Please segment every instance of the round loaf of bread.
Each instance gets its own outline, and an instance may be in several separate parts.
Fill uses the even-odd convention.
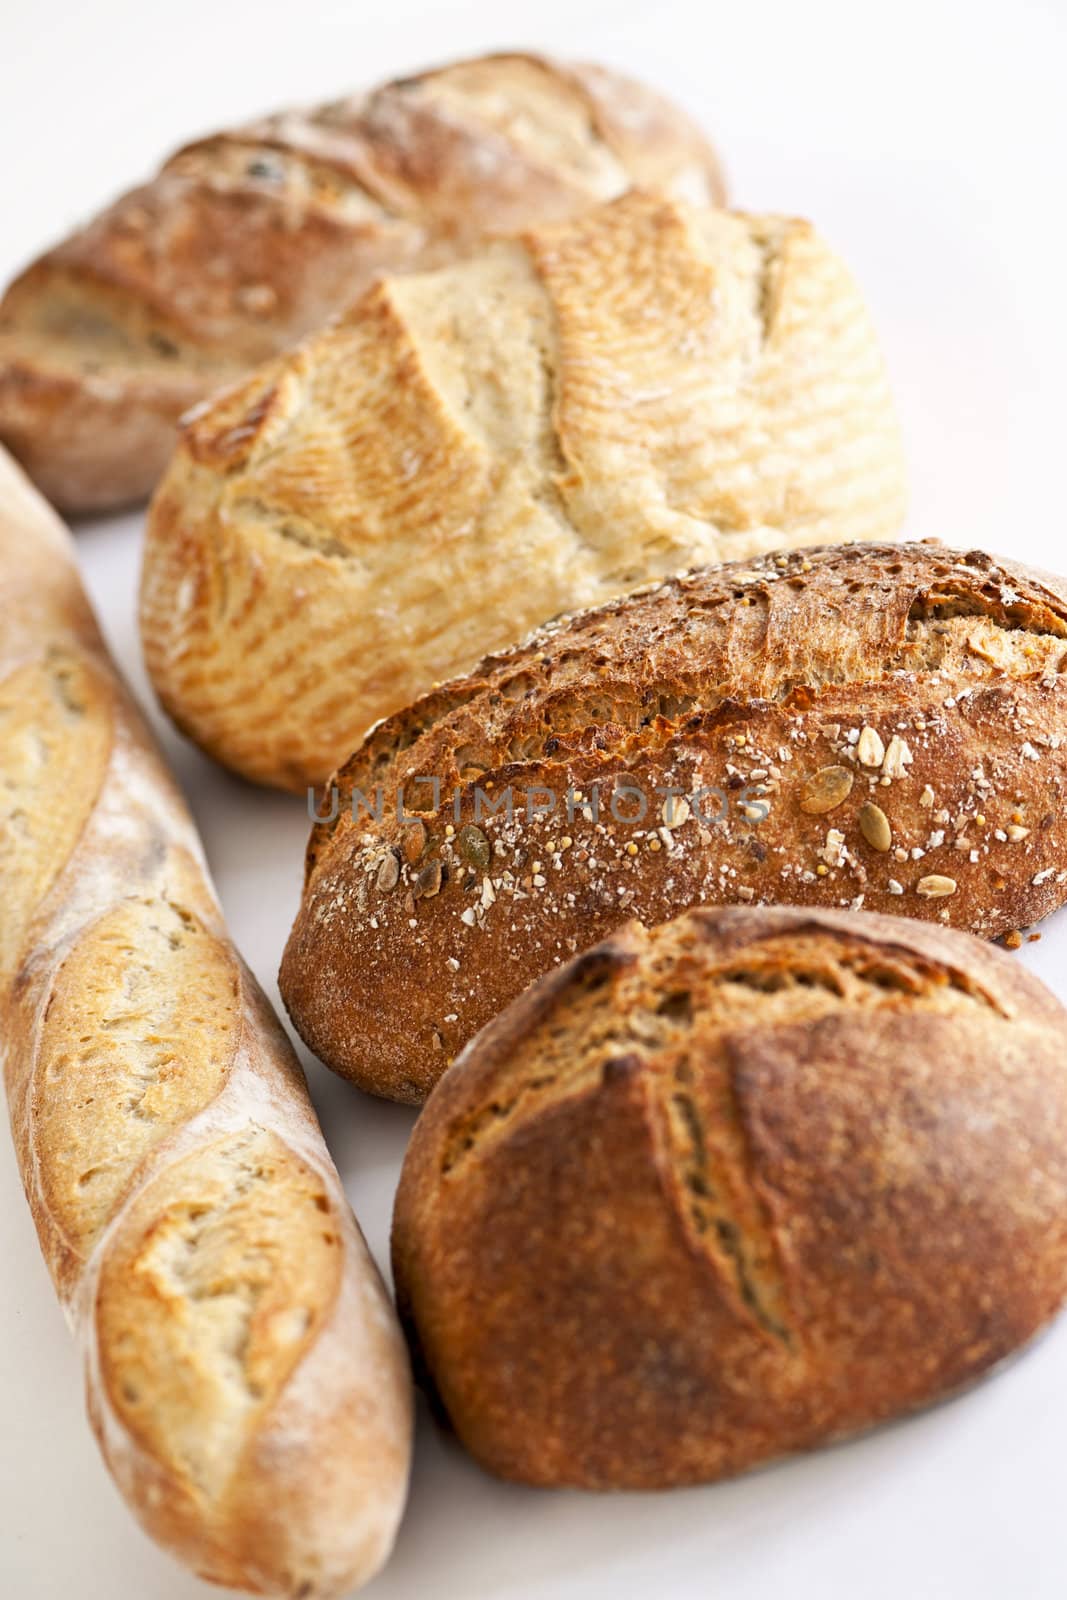
[[[1032,1337],[1055,1313],[1067,1292],[1067,1011],[1009,956],[966,935],[867,913],[731,908],[691,912],[651,932],[634,923],[533,987],[478,1036],[443,1079],[416,1125],[397,1197],[392,1248],[399,1300],[424,1366],[463,1444],[491,1471],[524,1482],[597,1488],[655,1488],[715,1479],[868,1427],[965,1387]]]
[[[995,937],[1034,922],[1067,899],[1067,585],[1020,566],[927,543],[833,548],[705,569],[555,624],[379,725],[340,772],[309,846],[307,887],[282,966],[282,994],[304,1039],[329,1065],[379,1094],[421,1100],[460,1048],[532,981],[633,917],[652,927],[691,905],[786,902],[903,913]]]
[[[698,203],[721,203],[724,193],[717,160],[702,133],[681,109],[644,86],[606,68],[511,52],[459,61],[309,109],[290,109],[196,141],[175,153],[149,182],[128,192],[24,270],[0,299],[0,438],[54,502],[71,511],[106,509],[149,494],[175,444],[175,423],[184,409],[323,324],[383,272],[402,273],[465,257],[487,238],[580,213],[636,184]]]
[[[641,583],[708,562],[799,546],[897,536],[903,518],[904,476],[900,437],[885,371],[868,312],[850,272],[810,224],[796,219],[711,210],[636,191],[566,222],[538,227],[437,272],[382,278],[344,317],[223,393],[187,421],[146,525],[140,623],[147,668],[166,711],[209,753],[255,781],[299,789],[324,781],[379,719],[563,611],[598,604]]]

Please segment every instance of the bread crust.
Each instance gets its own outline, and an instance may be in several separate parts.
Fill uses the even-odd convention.
[[[35,261],[10,287],[0,307],[0,436],[57,506],[73,511],[101,510],[142,498],[152,490],[174,445],[174,424],[182,411],[216,387],[299,339],[357,296],[377,273],[407,271],[470,252],[476,240],[578,211],[638,181],[708,203],[724,198],[720,170],[706,140],[684,113],[645,87],[611,71],[516,53],[459,62],[306,111],[287,111],[195,142],[172,155],[152,182],[128,192],[77,233]]]
[[[652,926],[695,904],[783,902],[901,913],[997,937],[1044,917],[1067,899],[1067,584],[989,555],[921,543],[828,548],[706,569],[557,622],[378,726],[335,778],[336,817],[312,831],[303,899],[281,966],[282,995],[302,1036],[326,1063],[374,1092],[418,1102],[471,1036],[533,980],[634,916]]]
[[[190,421],[149,515],[142,582],[141,626],[148,669],[165,709],[210,754],[256,781],[296,788],[323,781],[376,720],[550,618],[692,565],[799,545],[895,536],[904,512],[900,440],[880,354],[860,295],[845,268],[806,222],[688,208],[635,192],[568,223],[544,227],[440,272],[381,281],[340,323],[254,375]]]
[[[324,1145],[295,1055],[268,1003],[228,938],[190,818],[108,656],[76,574],[66,533],[8,458],[0,452],[0,862],[5,901],[0,933],[0,1049],[15,1149],[43,1254],[83,1355],[88,1410],[107,1464],[140,1523],[170,1552],[209,1580],[262,1595],[335,1597],[371,1576],[388,1556],[404,1502],[410,1453],[411,1397],[406,1352],[389,1300]]]
[[[529,1484],[654,1489],[720,1478],[869,1427],[959,1391],[1034,1336],[1067,1295],[1067,1013],[1040,983],[1001,952],[956,932],[867,913],[734,908],[691,912],[651,932],[633,924],[536,984],[483,1031],[446,1075],[419,1118],[407,1153],[394,1213],[393,1256],[398,1298],[426,1373],[463,1444],[491,1471]]]

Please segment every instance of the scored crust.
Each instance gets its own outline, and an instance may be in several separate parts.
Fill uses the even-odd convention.
[[[500,243],[466,263],[378,284],[336,325],[256,373],[190,420],[148,518],[140,621],[148,671],[166,709],[210,754],[257,781],[298,788],[324,780],[376,720],[550,618],[693,565],[800,545],[895,536],[904,512],[900,438],[880,352],[858,289],[844,266],[807,222],[688,208],[635,192],[579,218]]]
[[[1042,985],[1000,952],[957,933],[870,914],[779,909],[695,911],[650,932],[634,924],[537,984],[483,1031],[447,1074],[418,1121],[406,1156],[393,1222],[394,1279],[421,1361],[463,1443],[489,1470],[526,1482],[594,1488],[657,1488],[718,1478],[855,1431],[943,1397],[985,1373],[1047,1323],[1067,1294],[1067,1014]]]
[[[282,962],[281,990],[298,1029],[323,1061],[376,1092],[421,1100],[463,1044],[532,980],[634,916],[651,926],[695,904],[788,902],[904,913],[997,937],[1046,915],[1067,898],[1067,585],[979,552],[957,553],[936,544],[837,547],[706,569],[559,622],[379,725],[336,777],[336,818],[312,832],[304,897]],[[557,798],[553,812],[529,816],[542,792]],[[624,785],[645,796],[644,820]]]
[[[203,1577],[263,1594],[325,1596],[347,1593],[386,1560],[404,1504],[410,1445],[410,1382],[402,1335],[318,1129],[299,1066],[276,1016],[228,938],[188,813],[110,662],[77,577],[65,531],[0,450],[0,968],[0,1054],[16,1155],[42,1251],[84,1362],[88,1409],[109,1468],[145,1530]]]
[[[502,54],[457,63],[305,111],[288,111],[194,142],[171,157],[151,182],[128,193],[21,273],[0,303],[0,439],[15,452],[55,504],[82,512],[141,498],[152,489],[173,446],[177,417],[193,402],[318,327],[383,271],[407,271],[467,253],[483,238],[573,213],[640,183],[705,204],[724,198],[717,162],[704,137],[682,111],[638,83],[602,68],[556,63],[534,55]]]

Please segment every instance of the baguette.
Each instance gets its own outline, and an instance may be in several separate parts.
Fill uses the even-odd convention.
[[[142,632],[147,666],[165,709],[210,754],[256,781],[299,789],[325,780],[375,721],[563,610],[600,602],[638,583],[703,562],[791,546],[895,535],[904,514],[900,442],[880,355],[856,284],[807,223],[691,209],[636,192],[572,222],[537,230],[458,266],[379,283],[340,323],[256,374],[190,421],[149,515],[142,586]]]
[[[648,1489],[716,1479],[856,1431],[937,1400],[969,1384],[1034,1336],[1062,1305],[1067,1289],[1067,1012],[1039,982],[1002,953],[959,933],[869,914],[734,909],[693,912],[649,933],[635,923],[534,986],[475,1040],[422,1112],[407,1152],[394,1215],[393,1254],[399,1304],[416,1334],[419,1354],[462,1441],[490,1471],[537,1485]]]
[[[837,547],[708,569],[556,623],[380,725],[338,774],[309,845],[304,895],[282,964],[281,993],[303,1038],[328,1065],[377,1093],[418,1102],[476,1031],[543,972],[604,937],[630,916],[652,926],[695,904],[789,902],[902,913],[997,937],[1047,915],[1067,897],[1067,584],[1011,563],[928,543]]]
[[[73,511],[104,509],[149,494],[173,447],[174,425],[183,409],[321,324],[383,271],[402,271],[467,254],[484,237],[572,214],[638,183],[710,204],[724,198],[717,162],[704,137],[681,111],[641,85],[600,67],[557,63],[534,55],[505,54],[464,61],[308,111],[289,111],[199,141],[177,152],[148,184],[130,192],[20,274],[0,304],[0,435],[56,504]]]
[[[337,1596],[370,1576],[388,1555],[405,1497],[411,1430],[410,1381],[401,1333],[317,1127],[298,1063],[267,1001],[228,939],[190,819],[110,661],[75,572],[65,530],[0,452],[0,882],[0,1045],[14,1144],[43,1253],[84,1359],[89,1415],[111,1473],[144,1528],[175,1556],[212,1581],[270,1596]]]

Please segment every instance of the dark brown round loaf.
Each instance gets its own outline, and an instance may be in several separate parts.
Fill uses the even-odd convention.
[[[707,568],[557,623],[379,725],[337,776],[338,816],[311,837],[305,893],[281,970],[282,993],[303,1039],[331,1067],[378,1094],[420,1101],[468,1039],[536,978],[635,917],[652,927],[691,905],[797,903],[905,914],[995,937],[1044,917],[1067,897],[1067,584],[1014,564],[927,543],[835,547]],[[382,819],[352,814],[351,796],[381,791]],[[552,814],[527,816],[527,801],[547,805],[546,793],[558,801]],[[510,794],[514,820],[487,808]],[[416,821],[397,822],[399,794]],[[569,792],[600,803],[567,806]]]
[[[936,1400],[969,1383],[1035,1335],[1067,1294],[1067,1011],[1008,955],[968,936],[886,916],[791,909],[693,911],[650,933],[636,924],[539,982],[480,1034],[442,1080],[414,1130],[397,1199],[392,1250],[400,1306],[459,1438],[494,1473],[539,1485],[652,1488],[714,1479],[858,1430]]]

